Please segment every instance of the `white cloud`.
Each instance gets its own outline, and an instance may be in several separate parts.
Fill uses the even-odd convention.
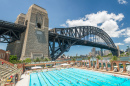
[[[130,43],[130,37],[126,38],[125,41],[124,39],[125,43]]]
[[[101,43],[105,43],[103,39],[98,36],[94,37],[89,37],[89,38],[91,41],[96,39],[96,42]]]
[[[125,45],[122,43],[115,43],[116,47],[118,45]]]
[[[121,4],[126,4],[129,3],[125,0],[118,0],[118,3]]]
[[[125,28],[125,33],[122,35],[125,35],[127,38],[124,39],[125,44],[126,43],[130,43],[130,27],[126,27],[128,28]]]
[[[119,28],[116,21],[110,20],[106,21],[101,25],[101,29],[102,27],[104,31],[108,33],[111,37],[119,37],[122,33],[123,31],[124,33],[125,29],[119,30],[118,31]]]
[[[64,24],[59,25],[61,26],[64,27],[68,27]]]
[[[129,36],[130,36],[130,27],[126,28],[126,35]]]
[[[69,20],[69,18],[66,22],[66,24],[64,24],[60,25],[64,27],[68,27],[83,26],[93,26],[102,28],[105,32],[107,32],[110,37],[118,37],[126,30],[122,29],[124,30],[119,30],[119,27],[117,23],[118,22],[122,21],[122,20],[124,17],[125,16],[121,13],[120,13],[117,15],[113,13],[110,13],[110,14],[106,11],[98,11],[100,12],[85,15],[85,16],[86,17],[75,20]]]
[[[124,23],[122,23],[121,26],[122,28],[124,25]]]

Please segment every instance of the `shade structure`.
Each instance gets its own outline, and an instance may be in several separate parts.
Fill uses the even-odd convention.
[[[74,64],[72,61],[70,64]]]
[[[36,67],[31,67],[31,69],[41,69],[43,67],[39,66],[34,66]]]
[[[85,64],[88,65],[90,64]]]
[[[119,66],[113,66],[117,68]]]
[[[130,65],[127,65],[126,69],[128,70],[126,71],[130,71]]]
[[[71,64],[64,63],[60,65],[65,66],[67,66]]]

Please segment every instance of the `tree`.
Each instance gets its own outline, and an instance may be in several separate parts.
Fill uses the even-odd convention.
[[[129,56],[129,53],[127,51],[126,55]]]
[[[49,58],[45,58],[42,60],[46,61],[50,61],[50,59]]]
[[[76,59],[74,58],[72,58],[71,61],[76,61]]]
[[[36,61],[36,62],[40,62],[40,60],[37,56]]]
[[[99,60],[102,60],[103,59],[99,54],[96,58]]]
[[[18,59],[17,61],[18,57],[15,55],[10,55],[9,62],[10,62],[14,64],[18,63]]]
[[[27,63],[31,63],[31,59],[30,58],[26,58],[23,62]]]
[[[16,60],[17,60],[18,57],[15,55],[10,55],[9,61]]]
[[[89,56],[88,59],[89,60],[92,58]]]
[[[84,56],[82,59],[83,60],[85,60]]]
[[[116,56],[114,56],[110,59],[113,61],[121,60]]]

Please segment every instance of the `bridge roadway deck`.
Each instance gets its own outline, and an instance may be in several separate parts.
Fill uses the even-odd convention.
[[[14,31],[16,35],[17,34],[24,32],[26,30],[26,26],[18,24],[16,24],[14,23],[1,20],[0,21],[0,35],[1,35],[5,33],[10,30]]]

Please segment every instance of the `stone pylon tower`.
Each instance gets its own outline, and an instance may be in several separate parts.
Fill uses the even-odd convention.
[[[8,44],[7,49],[11,51],[11,54],[17,55],[22,60],[26,58],[29,58],[34,59],[38,57],[49,57],[48,54],[49,56],[48,40],[48,15],[46,10],[45,9],[38,6],[34,4],[32,5],[31,5],[29,9],[27,14],[26,15],[24,14],[20,14],[17,18],[16,22],[14,23],[23,24],[27,26],[27,27],[25,32],[21,34],[21,37],[19,41]]]

